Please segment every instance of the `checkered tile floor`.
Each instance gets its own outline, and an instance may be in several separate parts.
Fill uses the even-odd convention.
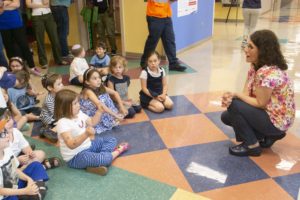
[[[171,111],[166,111],[161,114],[155,114],[148,111],[143,112],[135,119],[126,121],[119,127],[109,132],[104,133],[103,136],[108,135],[113,135],[120,141],[128,141],[131,145],[131,150],[126,153],[112,165],[146,177],[192,192],[201,194],[207,197],[212,198],[219,194],[228,195],[234,193],[238,194],[241,189],[250,192],[255,187],[257,191],[253,191],[255,199],[259,195],[263,195],[264,199],[296,199],[300,185],[300,140],[291,134],[277,143],[270,149],[264,151],[261,157],[255,158],[242,158],[229,155],[228,151],[228,147],[233,144],[234,133],[232,129],[222,124],[220,118],[222,108],[217,104],[220,93],[208,93],[184,96],[173,96],[172,99],[175,103],[175,108]],[[272,192],[267,191],[272,188]]]
[[[221,123],[220,116],[223,110],[220,105],[220,99],[222,92],[213,92],[188,95],[172,96],[175,105],[173,110],[158,114],[144,110],[133,119],[125,120],[122,125],[108,132],[103,133],[102,136],[112,135],[120,141],[129,141],[131,149],[113,162],[113,166],[139,176],[145,177],[177,188],[180,194],[185,191],[204,197],[214,199],[296,199],[300,185],[300,140],[290,133],[282,140],[278,142],[270,149],[264,150],[261,157],[246,157],[242,158],[229,155],[227,148],[235,143],[233,129]],[[68,81],[68,66],[50,67],[49,71],[63,74],[65,85]],[[140,69],[129,67],[129,75],[134,78],[138,77]],[[186,72],[193,73],[193,68]],[[184,194],[183,200],[187,198]]]

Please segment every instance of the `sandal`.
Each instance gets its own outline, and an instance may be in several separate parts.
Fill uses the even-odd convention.
[[[59,158],[55,157],[53,157],[45,159],[42,163],[44,166],[46,170],[51,169],[53,169],[61,166],[61,162]]]
[[[129,149],[130,147],[130,146],[127,142],[123,142],[119,144],[119,145],[113,150],[116,151],[120,154],[119,155],[123,153]]]
[[[104,166],[100,166],[98,167],[87,167],[86,170],[88,172],[100,175],[101,176],[105,176],[107,174],[108,170],[108,168]]]

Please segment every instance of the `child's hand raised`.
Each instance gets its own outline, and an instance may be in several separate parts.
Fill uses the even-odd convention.
[[[89,126],[86,128],[86,129],[85,133],[89,136],[92,141],[95,137],[95,129],[93,127]]]

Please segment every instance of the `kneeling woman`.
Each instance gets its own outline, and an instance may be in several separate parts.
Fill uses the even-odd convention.
[[[293,123],[295,115],[295,107],[293,85],[286,72],[288,66],[282,54],[278,40],[275,34],[269,30],[261,30],[253,33],[248,41],[248,45],[245,49],[246,61],[251,63],[246,82],[244,88],[243,93],[237,93],[227,92],[223,95],[222,104],[228,110],[222,113],[221,120],[227,125],[232,126],[235,132],[237,141],[243,143],[229,148],[229,152],[233,155],[240,156],[259,156],[261,153],[261,148],[267,148],[272,146],[275,141],[284,137],[286,131]]]

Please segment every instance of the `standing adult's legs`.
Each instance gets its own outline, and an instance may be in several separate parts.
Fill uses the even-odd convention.
[[[28,65],[30,68],[34,68],[35,66],[32,54],[28,45],[28,41],[27,41],[25,29],[24,27],[20,27],[20,28],[13,29],[2,31],[1,32],[3,38],[3,42],[6,49],[6,51],[8,58],[10,58],[16,56],[20,56],[25,60],[26,60]],[[15,53],[20,51],[17,50],[20,50],[22,55],[19,54],[21,53]]]
[[[250,14],[250,19],[249,30],[249,34],[252,34],[255,30],[259,16],[260,12],[260,9],[251,9]]]
[[[169,63],[169,65],[174,65],[178,63],[178,59],[176,56],[176,50],[175,35],[174,33],[172,19],[170,18],[165,18],[164,21],[165,24],[164,29],[161,36],[164,49],[166,53]]]
[[[57,31],[61,48],[61,54],[64,58],[65,57],[69,55],[68,42],[67,37],[68,39],[69,31],[69,19],[68,8],[65,6],[52,6],[51,9],[53,16],[57,26]]]
[[[44,23],[46,23],[45,20],[45,15],[41,15],[43,16],[33,16],[32,19],[33,26],[36,38],[38,50],[39,64],[43,66],[47,65],[48,63],[48,62],[45,49],[44,41],[45,27]]]
[[[106,45],[106,39],[105,28],[106,30],[104,18],[104,13],[100,13],[98,17],[98,21],[97,28],[99,36],[99,41],[105,43]]]
[[[1,35],[1,32],[0,34],[0,66],[3,66],[8,67],[8,64],[3,51],[3,46],[4,48],[3,43]]]
[[[57,64],[61,64],[62,60],[61,55],[61,50],[59,42],[57,33],[57,29],[56,24],[53,17],[51,13],[46,15],[45,16],[45,25],[46,31],[50,40],[52,49],[52,51],[55,63]]]
[[[108,38],[112,53],[116,53],[117,48],[116,44],[115,31],[115,23],[113,14],[111,17],[108,13],[108,11],[107,10],[104,14],[104,19],[106,30],[108,37]]]
[[[244,38],[247,38],[249,36],[250,32],[250,21],[251,23],[250,12],[251,12],[250,9],[243,8],[242,10],[244,21]]]
[[[149,34],[145,43],[143,55],[142,55],[140,64],[142,68],[146,66],[146,58],[149,53],[155,50],[159,40],[165,27],[164,19],[153,17],[147,16],[147,18],[148,30]]]

